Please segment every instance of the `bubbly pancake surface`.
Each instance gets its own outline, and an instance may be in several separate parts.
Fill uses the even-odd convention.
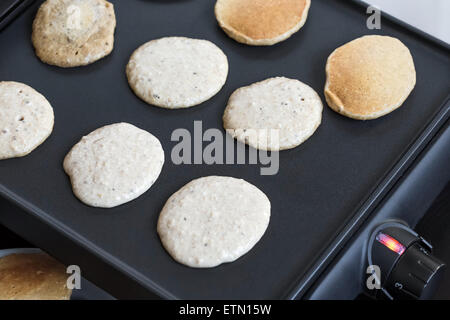
[[[210,41],[180,37],[167,37],[148,42],[137,49],[132,55],[126,69],[129,84],[137,96],[148,103],[156,106],[170,109],[185,108],[195,106],[209,99],[219,91],[225,83],[228,73],[228,61],[223,51]]]
[[[69,175],[74,193],[81,201],[90,206],[108,208],[120,205],[138,197],[150,188],[159,176],[164,162],[164,152],[158,139],[148,132],[127,123],[116,123],[99,128],[81,139],[70,151],[66,156],[63,164],[65,172]]]
[[[320,97],[311,87],[297,80],[283,77],[278,77],[265,80],[236,90],[231,96],[223,116],[223,124],[228,133],[238,140],[258,149],[275,151],[293,148],[301,144],[313,134],[321,122],[323,106]]]
[[[190,182],[170,197],[161,211],[157,226],[157,230],[164,247],[175,260],[190,267],[204,268],[217,266],[223,263],[234,261],[249,251],[260,240],[268,226],[270,218],[270,201],[264,193],[253,185],[243,180],[230,177],[209,176],[197,179]]]
[[[22,83],[8,81],[0,82],[0,160],[4,159],[24,156],[28,154],[45,141],[51,133],[53,129],[54,119],[53,109],[45,97],[32,88]]]

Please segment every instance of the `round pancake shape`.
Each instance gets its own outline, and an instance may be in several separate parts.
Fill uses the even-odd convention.
[[[94,207],[111,208],[130,201],[140,196],[150,188],[159,176],[164,163],[164,151],[158,139],[148,132],[127,123],[117,123],[102,127],[83,137],[70,151],[65,157],[63,165],[65,171],[70,177],[74,194],[84,203]]]
[[[215,7],[215,16],[221,28],[226,32],[228,36],[241,43],[257,46],[269,46],[285,40],[298,31],[306,22],[311,1],[309,0],[217,0]]]
[[[230,97],[223,116],[223,126],[232,137],[257,149],[275,151],[290,149],[300,145],[312,135],[321,123],[323,106],[319,95],[309,86],[297,80],[283,77],[277,77],[268,79],[236,90]]]
[[[210,41],[180,37],[167,37],[147,42],[134,51],[126,68],[126,72],[130,86],[138,97],[150,104],[167,109],[188,108],[199,104],[209,99],[219,92],[225,83],[228,75],[228,61],[223,51]]]
[[[53,109],[45,97],[32,88],[25,84],[11,81],[2,81],[0,84],[0,160],[5,159],[24,156],[28,154],[45,141],[52,132],[54,123],[54,116]]]
[[[43,62],[61,67],[73,67],[86,65],[94,62],[106,56],[112,51],[114,43],[114,32],[116,24],[114,9],[112,4],[104,0],[47,0],[41,6],[38,11],[33,23],[32,41],[37,55]]]
[[[253,185],[243,180],[230,177],[210,176],[191,181],[170,197],[161,211],[157,226],[157,231],[164,247],[177,262],[195,268],[207,268],[234,261],[248,252],[260,240],[268,226],[270,218],[270,201],[264,193]]]
[[[0,300],[69,300],[71,295],[72,290],[67,288],[67,280],[68,276],[65,266],[55,260],[46,254],[42,253],[19,253],[17,254],[11,254],[4,257],[0,258]]]
[[[413,59],[409,50],[401,41],[393,37],[373,35],[359,38],[348,43],[338,48],[329,56],[326,67],[327,80],[325,87],[325,95],[328,105],[335,111],[343,115],[354,119],[363,120],[375,119],[385,115],[400,107],[410,94],[416,83],[416,72]]]

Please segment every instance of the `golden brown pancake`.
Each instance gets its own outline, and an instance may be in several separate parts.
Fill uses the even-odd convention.
[[[302,27],[306,21],[311,0],[217,0],[215,8],[215,14],[218,22],[222,29],[232,38],[239,42],[250,45],[272,45],[288,38]]]
[[[416,72],[412,56],[408,48],[398,39],[386,36],[365,36],[352,41],[337,49],[329,56],[326,68],[327,80],[325,87],[325,94],[328,105],[337,112],[348,117],[361,120],[375,119],[387,114],[400,107],[414,88],[416,81]]]
[[[34,253],[30,254],[13,254],[0,258],[0,300],[70,300],[71,290],[66,287],[66,282],[67,278],[66,269],[63,265],[44,253]]]
[[[113,5],[107,1],[103,0],[47,0],[42,4],[37,13],[33,25],[32,40],[37,56],[45,63],[62,67],[73,67],[86,65],[94,62],[106,56],[112,51],[114,42],[114,33],[116,22]]]

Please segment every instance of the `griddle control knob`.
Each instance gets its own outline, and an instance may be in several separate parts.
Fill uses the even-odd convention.
[[[437,259],[418,241],[409,247],[399,259],[396,265],[393,269],[386,282],[385,289],[391,294],[394,299],[425,299],[430,298],[438,286],[444,270],[444,264]]]
[[[386,297],[390,299],[425,299],[430,298],[436,289],[444,272],[445,264],[440,261],[431,254],[432,250],[432,246],[415,232],[404,224],[397,222],[390,222],[381,225],[374,231],[369,242],[368,260],[370,265],[377,266],[380,271],[379,280],[382,290],[379,290],[377,297]]]

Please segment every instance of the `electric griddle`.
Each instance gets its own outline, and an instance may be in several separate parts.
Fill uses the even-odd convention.
[[[227,37],[217,24],[214,15],[214,1],[191,0],[173,1],[111,0],[115,7],[117,22],[114,50],[111,55],[86,67],[64,69],[43,64],[35,55],[31,42],[31,24],[41,1],[37,1],[16,20],[0,33],[0,79],[24,82],[45,95],[55,110],[55,130],[46,142],[26,157],[0,161],[0,195],[10,203],[0,214],[0,222],[35,245],[44,249],[65,263],[79,265],[84,276],[118,298],[217,299],[286,299],[313,298],[333,264],[357,238],[367,221],[378,216],[379,204],[385,200],[436,135],[449,122],[449,46],[384,14],[381,30],[368,30],[366,26],[366,6],[356,1],[313,0],[306,26],[288,40],[271,47],[253,47],[242,45]],[[280,170],[276,176],[260,176],[260,165],[175,165],[170,160],[170,153],[176,142],[171,141],[171,133],[178,128],[185,128],[192,132],[194,120],[202,120],[203,129],[222,128],[222,114],[231,93],[237,88],[274,76],[284,76],[301,80],[318,91],[325,105],[322,124],[310,139],[296,149],[280,152]],[[224,175],[242,178],[254,184],[268,195],[272,204],[272,216],[268,230],[259,243],[246,255],[234,262],[210,269],[192,269],[176,263],[164,250],[156,233],[156,224],[159,213],[168,197],[192,179],[209,175]],[[109,210],[88,207],[74,197],[69,181],[62,168],[63,157],[82,136],[101,126],[122,121],[129,122],[152,133],[161,140],[167,160],[159,178],[150,190],[134,201]],[[401,108],[378,120],[358,121],[345,118],[326,107],[323,91],[327,56],[338,46],[366,34],[379,34],[397,37],[409,47],[414,58],[418,76],[416,88]],[[125,77],[125,66],[133,50],[147,41],[164,36],[183,36],[210,40],[223,49],[229,59],[230,69],[227,83],[215,97],[199,106],[183,110],[165,110],[147,105],[132,93]],[[364,280],[359,272],[353,276],[359,287]],[[440,176],[449,175],[447,166]],[[360,256],[357,265],[366,265]]]

